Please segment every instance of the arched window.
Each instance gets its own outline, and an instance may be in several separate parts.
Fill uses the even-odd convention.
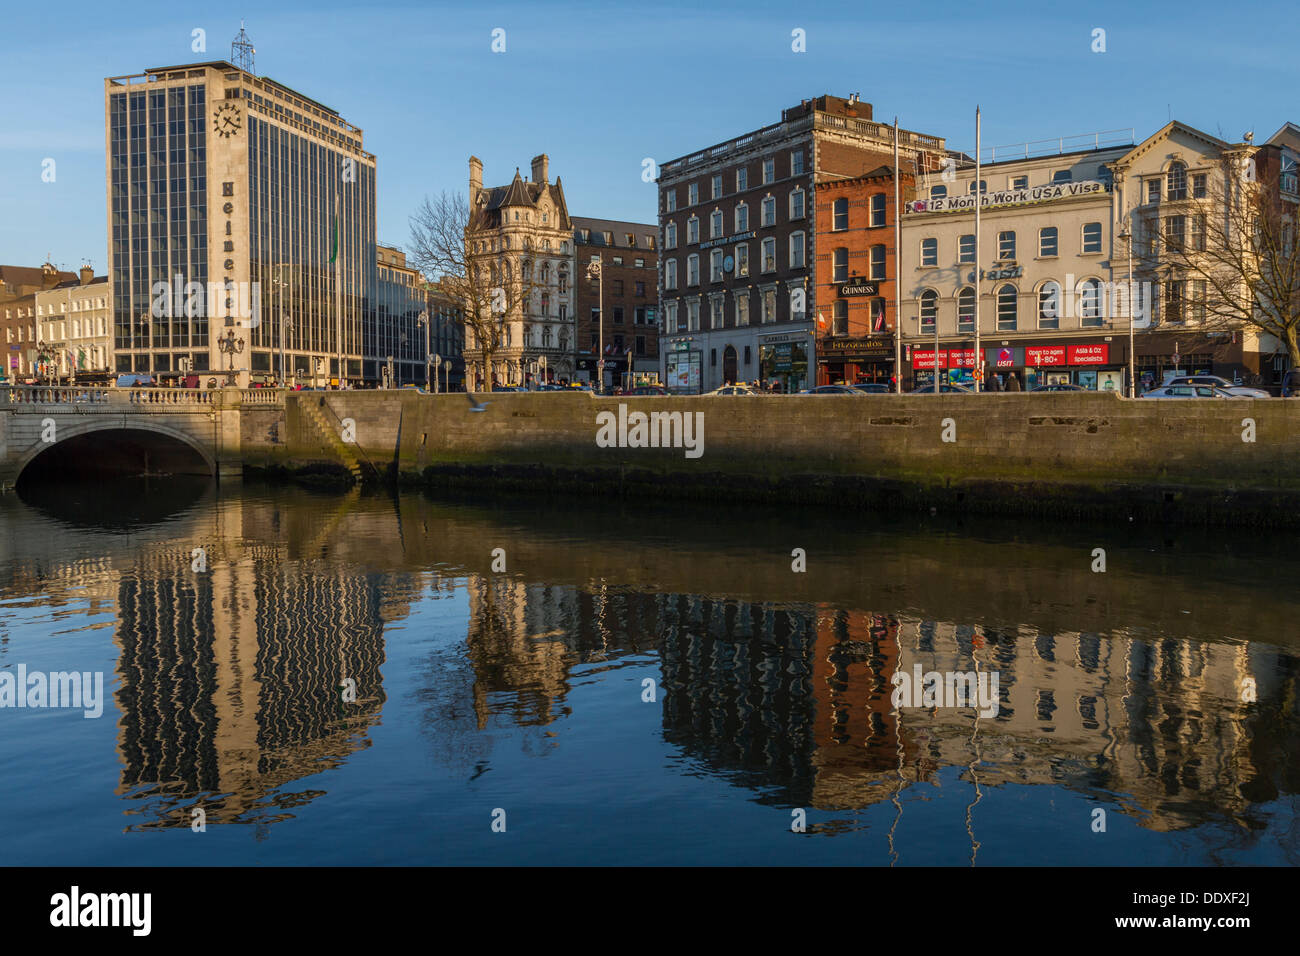
[[[999,331],[1015,331],[1017,326],[1017,290],[1015,286],[1008,283],[999,288],[997,294],[997,327]]]
[[[1167,172],[1167,180],[1166,185],[1168,200],[1181,200],[1187,198],[1187,168],[1185,164],[1179,161],[1174,161],[1170,166]]]
[[[938,293],[931,289],[925,289],[920,296],[920,320],[921,330],[933,332],[937,320],[938,302]]]
[[[832,227],[833,231],[840,231],[847,230],[848,226],[848,202],[847,198],[839,198],[834,201],[833,206],[833,223]]]
[[[974,331],[975,325],[975,293],[973,288],[965,287],[959,291],[957,298],[958,330],[963,333],[970,333]]]
[[[1058,329],[1060,314],[1060,284],[1049,280],[1040,287],[1038,293],[1038,327],[1042,329]]]
[[[1079,284],[1079,302],[1080,326],[1085,327],[1100,327],[1102,323],[1102,288],[1100,282],[1095,279],[1086,279]]]
[[[549,294],[543,293],[541,296],[541,311],[542,315],[547,316],[550,314],[550,299]]]
[[[934,199],[947,198],[947,189],[946,185],[936,185],[931,187],[930,192],[930,198]]]

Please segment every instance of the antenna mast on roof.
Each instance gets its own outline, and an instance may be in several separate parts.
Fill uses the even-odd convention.
[[[231,60],[234,65],[245,72],[255,75],[254,62],[255,49],[244,28],[244,22],[241,18],[241,28],[239,33],[232,42],[231,51]]]

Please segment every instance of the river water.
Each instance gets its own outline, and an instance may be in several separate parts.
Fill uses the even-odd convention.
[[[883,865],[1300,864],[1300,656],[1293,548],[1288,540],[1195,530],[837,513],[833,511],[548,499],[435,499],[419,494],[324,494],[286,486],[130,481],[45,486],[0,499],[0,706],[0,813],[6,829],[0,859],[9,864],[854,864]],[[85,717],[90,701],[32,697],[43,674],[102,674],[101,716]],[[986,700],[921,696],[930,671],[990,689]],[[894,700],[895,674],[917,689],[915,699]]]

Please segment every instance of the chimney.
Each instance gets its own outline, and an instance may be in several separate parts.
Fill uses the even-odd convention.
[[[549,163],[549,159],[546,154],[542,154],[533,158],[531,162],[532,178],[535,183],[548,184]]]
[[[94,276],[94,269],[89,265],[83,265],[79,271],[80,284],[84,286],[89,284],[92,280]]]
[[[471,196],[471,201],[473,201],[475,195],[482,187],[482,174],[483,166],[481,160],[472,155],[469,160],[469,166],[470,170],[469,181]]]

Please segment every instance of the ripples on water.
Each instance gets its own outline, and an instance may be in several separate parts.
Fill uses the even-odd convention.
[[[839,515],[813,511],[603,505],[578,501],[435,501],[419,495],[334,495],[250,484],[240,490],[138,481],[35,489],[0,501],[0,669],[103,671],[109,700],[98,721],[67,710],[0,709],[1,810],[9,863],[576,863],[1151,864],[1300,863],[1296,604],[1286,544],[1194,531]],[[970,708],[894,708],[891,676],[922,669],[999,675],[998,715],[978,718]],[[807,550],[807,572],[791,571],[792,549]],[[1107,572],[1091,572],[1095,547],[1106,548]],[[206,814],[206,833],[191,830],[197,808]],[[501,809],[507,832],[491,831]]]

